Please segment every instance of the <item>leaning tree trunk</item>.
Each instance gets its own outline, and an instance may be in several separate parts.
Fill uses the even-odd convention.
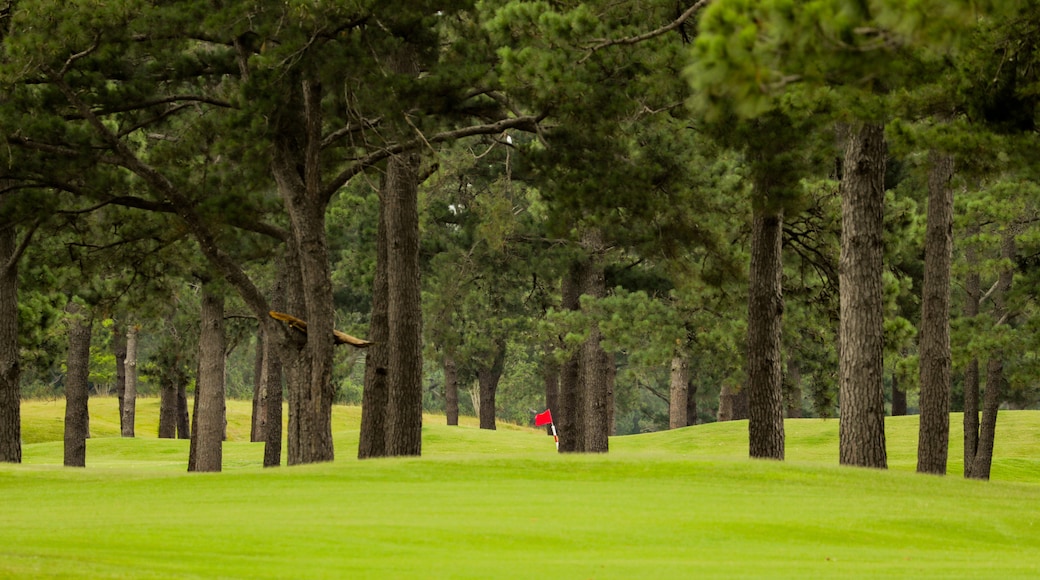
[[[121,418],[121,433],[123,437],[135,437],[135,421],[138,374],[137,369],[137,361],[138,327],[131,323],[127,328],[125,368],[126,378],[123,406],[123,412]]]
[[[67,358],[67,370],[65,390],[66,401],[64,443],[64,465],[68,467],[84,467],[88,434],[88,398],[89,354],[92,330],[92,322],[90,314],[85,308],[70,300],[66,308],[69,319],[69,348]]]
[[[372,309],[370,318],[369,339],[374,343],[366,352],[362,413],[358,454],[359,459],[386,456],[386,422],[388,395],[388,362],[389,351],[387,340],[389,335],[388,318],[388,293],[387,262],[388,258],[386,222],[386,204],[380,199],[376,244],[376,265],[373,287]],[[380,198],[388,195],[385,175],[380,190]]]
[[[952,156],[932,151],[930,155],[931,167],[928,181],[929,193],[925,247],[925,268],[922,295],[922,316],[920,338],[920,413],[917,472],[942,475],[946,474],[949,442],[949,412],[951,389],[951,354],[949,321],[950,277],[952,258],[953,192],[950,183],[954,169]]]
[[[672,358],[670,370],[669,393],[669,429],[674,429],[688,426],[688,393],[690,378],[689,360],[683,355],[677,352]]]
[[[982,415],[978,433],[977,448],[972,464],[970,478],[988,480],[990,476],[994,446],[997,417],[1002,395],[1004,356],[1004,349],[997,349],[990,355],[987,365],[985,391],[983,396]],[[1005,324],[1007,315],[1006,296],[1012,286],[1014,270],[1009,267],[1000,273],[993,297],[994,306],[993,315],[997,320],[997,325]],[[1001,254],[1002,258],[1013,264],[1016,251],[1013,227],[1004,236]]]
[[[784,459],[783,391],[781,361],[781,325],[784,306],[782,294],[782,263],[781,259],[783,215],[782,209],[762,206],[768,197],[769,185],[756,178],[756,188],[760,202],[754,210],[749,285],[747,345],[748,377],[746,388],[749,406],[749,456],[755,458]]]
[[[579,350],[579,384],[584,397],[585,435],[585,452],[607,452],[609,443],[611,406],[610,387],[607,378],[609,371],[607,367],[608,358],[601,347],[602,335],[597,323],[593,322],[589,335]],[[582,294],[596,299],[606,297],[605,271],[601,255],[604,247],[602,233],[596,229],[589,229],[583,234],[582,244],[590,254],[581,279]]]
[[[386,210],[388,302],[387,306],[388,340],[388,389],[386,454],[390,456],[421,455],[422,409],[422,322],[419,253],[418,193],[420,158],[418,153],[410,152],[392,156],[387,163],[386,195],[383,200]]]
[[[458,426],[459,414],[458,381],[458,370],[454,357],[449,354],[445,354],[442,361],[443,365],[446,418],[446,424],[449,426]]]
[[[964,477],[970,478],[973,470],[974,462],[978,447],[979,425],[980,374],[978,358],[973,357],[965,368],[963,381],[964,403],[963,426],[964,450],[963,471]],[[969,244],[965,252],[965,257],[969,270],[965,282],[965,295],[964,316],[970,320],[975,318],[979,313],[981,298],[981,284],[975,249]],[[968,231],[969,237],[979,234],[979,226],[971,226]]]
[[[224,424],[224,363],[225,338],[224,327],[224,297],[204,287],[202,298],[201,330],[199,341],[199,373],[196,392],[196,422],[192,438],[194,465],[189,465],[191,471],[208,472],[220,472],[222,467],[222,445]]]
[[[842,211],[842,227],[839,278],[840,292],[839,369],[840,423],[839,432],[840,464],[887,469],[887,459],[884,424],[883,365],[883,226],[886,147],[883,125],[867,123],[849,133],[845,151],[841,183]]]
[[[264,424],[266,413],[264,406],[266,402],[266,384],[267,380],[265,363],[270,354],[271,347],[266,339],[264,329],[265,321],[261,320],[258,324],[255,339],[253,387],[253,392],[251,410],[250,442],[259,442],[264,441]]]
[[[22,458],[21,440],[20,389],[20,356],[18,340],[18,283],[16,230],[12,224],[4,224],[0,229],[0,462],[20,463]]]
[[[478,370],[479,406],[479,425],[481,429],[496,430],[496,398],[498,385],[504,370],[504,365],[506,353],[506,342],[504,338],[499,338],[494,341],[494,350],[490,364],[483,366]]]

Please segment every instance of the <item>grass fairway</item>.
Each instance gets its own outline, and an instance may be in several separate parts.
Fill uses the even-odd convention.
[[[269,470],[260,469],[261,446],[244,442],[240,426],[248,426],[248,404],[234,403],[229,416],[231,442],[226,444],[224,474],[184,474],[186,442],[155,440],[146,400],[139,411],[138,440],[104,437],[111,400],[91,400],[94,437],[88,444],[87,470],[61,468],[61,442],[53,440],[52,418],[61,411],[61,403],[25,403],[26,440],[37,430],[50,432],[25,445],[25,465],[0,467],[0,577],[148,578],[153,577],[331,578],[518,577],[601,578],[788,577],[1034,578],[1040,576],[1040,412],[1002,414],[992,483],[913,474],[916,418],[901,418],[888,421],[889,472],[837,467],[837,421],[788,421],[788,462],[746,460],[746,423],[706,425],[669,432],[611,439],[611,454],[599,456],[558,456],[544,432],[504,426],[497,432],[482,432],[472,424],[448,429],[441,418],[426,418],[423,458],[356,461],[358,409],[336,408],[336,463]]]

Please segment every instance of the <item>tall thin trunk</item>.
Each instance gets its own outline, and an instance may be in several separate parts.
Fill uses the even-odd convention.
[[[0,224],[0,462],[20,463],[22,458],[20,402],[21,398],[20,381],[20,356],[18,340],[18,299],[17,238],[15,228],[11,223]]]
[[[584,415],[582,411],[584,400],[579,383],[579,367],[578,354],[574,353],[561,367],[559,383],[558,414],[554,415],[558,430],[560,453],[584,451]],[[580,306],[580,277],[583,266],[580,261],[574,261],[561,282],[561,308],[568,310],[578,310]]]
[[[458,377],[458,370],[454,357],[448,353],[443,356],[443,368],[445,384],[445,401],[447,425],[452,426],[457,426],[459,418]]]
[[[224,322],[224,296],[216,293],[208,287],[204,287],[202,298],[201,331],[199,342],[199,374],[197,383],[196,398],[197,417],[192,441],[195,452],[194,471],[205,472],[220,472],[222,467],[222,453],[224,406],[225,343]]]
[[[963,472],[965,477],[971,477],[978,446],[979,424],[980,374],[978,358],[972,358],[965,369],[963,390],[964,394],[963,432],[964,442],[964,461]],[[979,314],[981,298],[980,275],[978,271],[978,259],[974,248],[969,244],[965,256],[969,269],[965,282],[965,296],[964,316],[971,320]],[[972,226],[968,232],[969,236],[978,234],[979,226]]]
[[[122,418],[124,414],[124,405],[126,381],[126,369],[125,364],[126,354],[126,336],[124,324],[118,322],[112,326],[112,351],[115,359],[116,375],[115,389],[118,401],[118,411],[121,423],[121,433],[122,431]]]
[[[951,368],[952,362],[949,324],[950,280],[952,257],[953,193],[950,183],[955,168],[952,155],[932,151],[930,155],[931,166],[928,180],[929,194],[925,248],[925,269],[922,296],[922,314],[920,340],[920,415],[917,472],[946,475],[949,441],[949,412],[951,389]]]
[[[191,438],[187,397],[186,389],[187,391],[188,378],[184,372],[178,370],[176,377],[176,386],[177,390],[176,401],[176,424],[177,438],[184,440]]]
[[[977,449],[971,468],[970,478],[988,480],[990,476],[994,447],[997,418],[1002,396],[1004,356],[1004,349],[998,349],[991,354],[987,363],[986,381],[982,407],[982,417],[979,426]],[[1013,268],[1007,268],[999,274],[997,287],[993,297],[994,306],[992,315],[998,320],[997,324],[1003,324],[1007,315],[1006,296],[1012,285],[1014,272]],[[1013,226],[1004,235],[1001,253],[1001,257],[1013,263],[1016,252],[1015,234]]]
[[[138,371],[137,373],[138,327],[131,323],[127,328],[126,354],[125,363],[126,381],[123,405],[123,413],[121,417],[121,432],[123,437],[134,437]]]
[[[267,354],[264,361],[264,399],[262,407],[264,412],[262,433],[265,446],[263,467],[276,467],[281,465],[282,429],[283,386],[282,365],[276,349],[272,346],[267,340]]]
[[[67,358],[67,370],[65,390],[66,403],[64,441],[64,465],[68,467],[84,467],[88,434],[88,400],[89,354],[92,330],[91,312],[70,300],[66,308],[69,319],[69,346]]]
[[[884,426],[883,365],[883,226],[886,147],[883,124],[866,123],[849,133],[845,151],[841,184],[842,210],[842,228],[839,273],[840,296],[839,367],[840,423],[839,432],[840,464],[887,469],[887,457]]]
[[[267,368],[266,361],[270,354],[271,349],[264,332],[264,320],[258,324],[255,340],[253,384],[253,392],[251,410],[250,442],[264,442],[264,428],[266,413],[264,406],[266,402]]]
[[[749,401],[749,456],[755,458],[784,459],[785,436],[783,418],[783,393],[781,359],[781,325],[784,306],[782,294],[782,237],[783,209],[764,207],[757,203],[754,211],[750,268],[747,343],[748,379],[746,389]],[[770,187],[762,178],[756,180],[755,186],[760,200],[766,200]]]
[[[388,317],[388,294],[387,261],[388,257],[385,203],[380,200],[376,244],[377,252],[376,267],[373,285],[372,312],[370,318],[369,339],[375,343],[366,352],[362,413],[358,454],[359,459],[386,456],[386,421],[388,396],[389,352],[387,341],[389,336]],[[380,198],[386,197],[386,177],[380,187]]]
[[[585,452],[607,452],[609,444],[611,400],[607,375],[607,359],[601,345],[602,335],[597,323],[593,323],[588,337],[579,350],[579,384],[584,397],[585,434]],[[591,227],[582,235],[582,244],[590,254],[581,279],[582,294],[595,298],[602,298],[606,296],[605,272],[601,255],[604,247],[602,232]]]
[[[421,455],[422,410],[422,358],[421,345],[422,323],[419,251],[418,189],[420,161],[419,153],[410,152],[393,156],[388,160],[385,198],[387,243],[388,325],[388,396],[386,454],[392,456]]]
[[[326,202],[322,192],[320,156],[322,121],[322,85],[314,79],[303,79],[287,108],[296,110],[284,113],[275,140],[275,153],[272,157],[272,170],[292,225],[293,238],[290,244],[290,253],[294,254],[302,309],[289,312],[307,321],[309,331],[285,352],[295,351],[289,360],[282,359],[289,382],[290,418],[288,464],[295,464],[332,461],[334,457],[331,417],[335,389],[331,382],[333,360],[335,311],[333,301],[329,252],[325,224]]]
[[[688,426],[688,391],[690,379],[689,361],[684,355],[677,353],[672,358],[670,370],[670,377],[669,424],[669,430]]]

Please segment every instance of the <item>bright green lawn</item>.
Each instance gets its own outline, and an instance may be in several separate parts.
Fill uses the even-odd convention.
[[[154,440],[155,401],[140,402],[137,440],[103,436],[117,434],[113,399],[91,400],[93,439],[88,443],[87,470],[61,468],[61,403],[25,403],[25,465],[0,467],[0,577],[261,577],[488,578],[511,577],[608,578],[795,577],[1040,578],[1040,412],[1005,413],[1000,420],[993,482],[914,475],[916,418],[888,420],[890,472],[837,467],[837,421],[801,420],[787,422],[788,462],[748,461],[746,457],[746,423],[714,424],[668,432],[611,439],[611,453],[599,456],[558,456],[545,432],[505,426],[496,432],[482,432],[473,423],[449,429],[440,417],[426,417],[423,458],[355,461],[358,409],[335,409],[337,461],[333,464],[262,470],[262,446],[241,441],[248,432],[248,404],[232,404],[230,422],[224,474],[184,474],[186,442]],[[960,416],[953,416],[951,459],[960,459]]]

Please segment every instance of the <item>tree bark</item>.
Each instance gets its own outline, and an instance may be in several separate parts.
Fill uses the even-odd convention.
[[[123,437],[135,437],[136,398],[137,394],[137,358],[138,326],[131,324],[127,326],[126,355],[125,363],[126,380],[123,405],[123,413],[121,417],[121,433]]]
[[[503,373],[506,354],[506,342],[503,337],[495,340],[492,358],[489,365],[483,365],[478,371],[478,382],[480,393],[479,424],[481,429],[496,430],[496,400],[498,384]]]
[[[979,425],[977,448],[968,478],[988,480],[990,476],[994,446],[997,417],[1002,395],[1004,358],[1005,354],[1003,349],[996,349],[990,356],[987,363],[986,381],[982,405],[982,417]],[[998,321],[998,325],[1007,316],[1006,297],[1012,286],[1014,269],[1009,267],[999,274],[997,287],[993,296],[993,315]],[[1013,264],[1016,252],[1015,233],[1013,227],[1005,232],[1002,244],[1001,257]]]
[[[0,462],[22,463],[20,399],[20,356],[18,340],[18,262],[16,229],[12,223],[0,224]]]
[[[903,416],[907,415],[907,398],[905,389],[902,386],[898,378],[898,374],[894,372],[892,376],[892,395],[891,416]]]
[[[195,461],[188,471],[211,472],[220,472],[222,467],[222,447],[224,423],[224,378],[225,368],[224,298],[207,286],[203,288],[202,301],[201,328],[199,343],[199,372],[196,394],[196,420],[192,439]]]
[[[177,382],[176,410],[177,414],[176,422],[178,439],[187,440],[191,438],[186,388],[187,390],[188,378],[183,372],[178,372],[176,376]]]
[[[609,444],[611,399],[607,374],[607,357],[601,346],[602,335],[597,323],[593,322],[589,335],[579,351],[579,382],[584,400],[584,417],[585,452],[594,453],[607,452]],[[590,228],[582,235],[582,244],[590,255],[584,268],[581,283],[582,294],[595,298],[606,297],[605,272],[601,256],[604,246],[602,234],[598,229]]]
[[[124,406],[126,382],[126,368],[125,364],[126,354],[126,336],[124,324],[118,322],[112,326],[112,346],[116,369],[116,382],[115,389],[118,401],[118,411],[120,419],[122,433],[122,418],[124,414]]]
[[[688,426],[688,392],[690,377],[689,362],[685,356],[677,353],[672,357],[670,374],[669,423],[669,429],[674,429]]]
[[[376,246],[377,251],[376,268],[373,284],[372,310],[370,319],[369,338],[375,343],[367,350],[362,403],[362,416],[358,454],[359,459],[386,456],[386,421],[388,398],[389,350],[387,342],[389,336],[388,317],[388,296],[389,292],[387,272],[388,248],[388,235],[386,229],[386,204],[380,199]],[[380,198],[387,196],[387,185],[385,176],[380,188]]]
[[[385,203],[387,240],[388,328],[388,394],[386,454],[390,456],[416,456],[421,454],[422,406],[422,324],[419,243],[418,194],[420,157],[418,153],[410,152],[393,156],[388,160]]]
[[[264,428],[266,413],[264,406],[266,402],[267,368],[266,362],[270,354],[270,347],[264,332],[264,321],[260,320],[258,325],[255,340],[253,387],[253,392],[251,410],[250,442],[264,442]]]
[[[964,462],[963,469],[964,477],[970,478],[973,470],[975,457],[978,449],[979,422],[980,378],[979,362],[977,358],[971,358],[964,372],[964,412],[963,416]],[[980,276],[978,270],[978,260],[974,248],[969,244],[964,256],[970,270],[965,281],[965,296],[964,315],[971,320],[979,314],[981,298]],[[969,236],[978,235],[979,226],[972,226],[968,232]]]
[[[784,459],[783,391],[781,362],[781,345],[782,317],[784,306],[782,294],[782,263],[781,259],[783,214],[782,209],[759,206],[754,211],[750,269],[747,344],[748,373],[747,392],[749,403],[749,456],[755,458]],[[763,184],[764,179],[756,179],[756,187],[761,203],[768,197],[769,186]]]
[[[331,413],[335,390],[331,382],[334,343],[333,338],[335,315],[332,292],[329,254],[325,224],[326,202],[322,191],[320,153],[322,122],[321,105],[322,85],[314,79],[299,80],[299,90],[287,109],[297,107],[296,112],[287,112],[278,127],[272,169],[291,222],[293,238],[290,247],[299,276],[299,289],[302,300],[302,311],[296,311],[308,324],[308,332],[286,349],[293,360],[283,360],[289,381],[290,417],[288,460],[290,465],[334,460],[331,424]]]
[[[65,389],[66,406],[65,415],[64,448],[64,466],[69,467],[85,467],[85,462],[89,415],[88,400],[89,354],[92,330],[91,314],[87,309],[70,300],[65,308],[69,319],[69,348],[67,358],[67,371]]]
[[[840,296],[839,367],[840,423],[839,432],[840,464],[887,469],[887,457],[884,426],[883,365],[883,243],[884,183],[886,148],[883,125],[867,123],[850,132],[846,145],[840,189],[842,200],[842,228],[839,273]]]
[[[175,438],[177,434],[178,402],[178,386],[176,378],[177,371],[172,368],[160,369],[159,383],[160,391],[160,411],[158,433],[158,438]]]
[[[458,377],[458,372],[455,360],[452,355],[445,354],[443,358],[443,368],[445,384],[445,401],[447,425],[452,426],[457,426],[459,418]]]
[[[576,352],[561,366],[558,398],[559,414],[553,416],[557,423],[560,453],[584,451],[585,440],[584,435],[584,398],[579,385],[579,357]],[[561,308],[568,310],[580,310],[580,279],[583,266],[582,262],[575,260],[571,265],[561,284]]]
[[[949,441],[949,412],[951,388],[951,353],[949,324],[950,280],[952,257],[953,193],[950,183],[954,171],[953,156],[932,151],[930,155],[929,188],[925,249],[925,268],[922,295],[922,316],[920,336],[920,415],[917,472],[946,475]]]

